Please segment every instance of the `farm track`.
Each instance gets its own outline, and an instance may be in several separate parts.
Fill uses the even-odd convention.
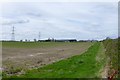
[[[10,73],[11,69],[17,70],[15,69],[22,69],[19,71],[27,71],[25,70],[36,68],[41,67],[48,64],[58,61],[63,59],[68,58],[72,56],[81,54],[85,52],[93,43],[77,43],[79,44],[71,45],[59,45],[54,47],[38,48],[15,48],[3,47],[2,49],[3,53],[2,51],[3,63],[3,71],[8,74],[12,74]]]
[[[109,77],[108,76],[108,69],[109,65],[108,67],[108,61],[107,57],[105,53],[106,49],[105,50],[104,46],[102,42],[100,48],[98,55],[96,57],[97,62],[98,61],[102,61],[102,59],[104,63],[103,63],[98,75],[98,77],[105,78]]]

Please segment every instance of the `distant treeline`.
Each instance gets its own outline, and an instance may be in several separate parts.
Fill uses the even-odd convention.
[[[38,40],[38,42],[77,42],[77,40],[75,39],[65,39],[57,40],[53,39],[49,39],[47,40]]]
[[[34,41],[31,41],[26,39],[26,40],[15,41],[9,40],[2,40],[2,42],[99,42],[96,40],[78,40],[78,41],[75,39],[58,39],[60,40],[52,39],[42,40],[38,40],[34,39]]]

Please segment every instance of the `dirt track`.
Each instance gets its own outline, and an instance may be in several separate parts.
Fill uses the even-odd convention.
[[[43,66],[47,64],[49,64],[53,62],[59,61],[59,60],[63,59],[76,55],[81,54],[87,50],[92,44],[93,43],[78,43],[80,44],[70,45],[72,46],[68,45],[62,45],[54,47],[38,48],[31,48],[33,49],[25,48],[11,48],[3,47],[2,49],[3,65],[3,71],[10,73],[8,72],[12,70],[10,69],[17,69],[19,68],[24,71],[32,68],[35,68]]]

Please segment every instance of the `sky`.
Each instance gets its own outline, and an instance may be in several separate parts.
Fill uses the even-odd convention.
[[[86,40],[90,39],[89,40],[95,39],[100,40],[107,38],[106,37],[114,38],[118,37],[118,3],[116,2],[9,2],[5,3],[2,3],[0,13],[0,26],[2,26],[0,37],[1,35],[0,40],[11,40],[12,27],[14,26],[15,28],[15,39],[17,40],[26,39],[31,40],[35,39],[39,39],[39,31],[40,33],[40,39],[46,39],[50,38],[61,39],[69,39]]]

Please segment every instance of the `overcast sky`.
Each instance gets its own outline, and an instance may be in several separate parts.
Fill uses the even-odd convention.
[[[118,35],[118,3],[108,2],[92,2],[70,2],[34,2],[36,3],[30,2],[17,2],[19,3],[13,2],[10,3],[3,3],[2,6],[2,10],[0,10],[0,18],[3,20],[0,23],[2,27],[2,37],[1,39],[8,40],[12,39],[11,38],[12,26],[16,27],[15,28],[15,36],[16,40],[24,39],[28,39],[33,40],[34,38],[38,39],[38,35],[40,31],[41,34],[41,39],[53,38],[57,39],[61,39],[74,38],[78,40],[85,39],[104,39],[107,37],[116,38]]]

